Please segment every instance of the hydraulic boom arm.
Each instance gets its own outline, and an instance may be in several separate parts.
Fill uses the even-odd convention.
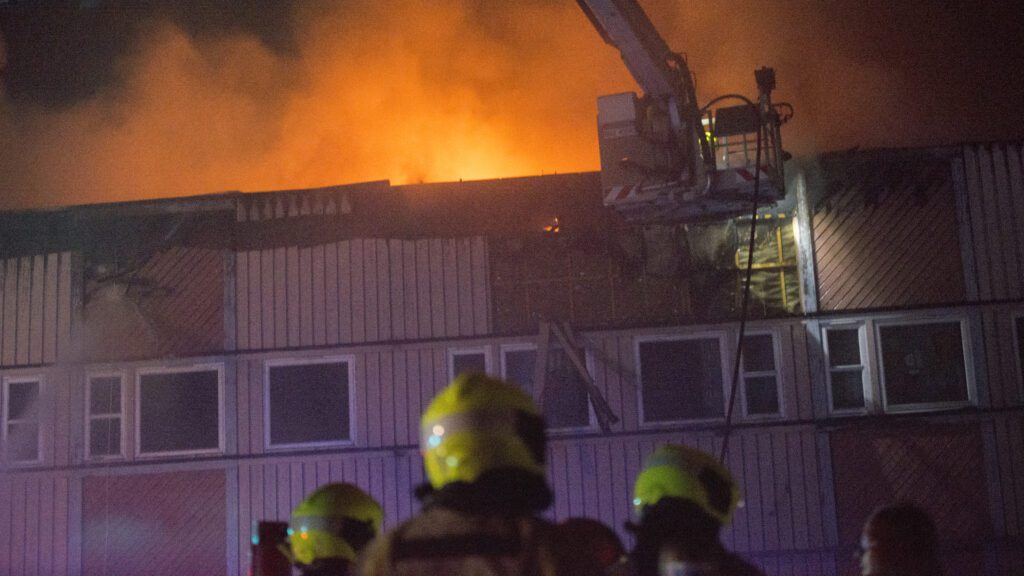
[[[605,204],[632,221],[694,220],[743,212],[757,195],[766,204],[782,197],[781,152],[778,129],[780,123],[769,96],[774,86],[774,74],[769,68],[758,72],[759,96],[756,103],[741,97],[747,103],[706,115],[697,101],[693,77],[683,56],[672,51],[636,0],[576,0],[604,41],[618,50],[628,70],[645,93],[640,99],[630,92],[599,97],[598,101],[598,121]],[[755,193],[756,174],[764,175],[764,185]],[[761,156],[760,167],[752,158]]]

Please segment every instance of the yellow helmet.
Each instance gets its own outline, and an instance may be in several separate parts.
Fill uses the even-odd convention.
[[[686,446],[669,444],[658,448],[647,459],[635,483],[633,504],[641,516],[646,508],[653,506],[666,497],[678,498],[692,502],[721,524],[727,524],[740,499],[739,488],[727,469],[708,453]]]
[[[292,562],[309,566],[319,559],[340,558],[354,562],[358,553],[380,530],[382,519],[382,509],[376,501],[355,485],[344,483],[334,483],[321,486],[295,507],[290,520],[288,534]]]
[[[421,418],[420,446],[427,475],[431,485],[437,489],[454,482],[474,482],[485,471],[500,468],[515,468],[543,477],[545,440],[543,419],[531,397],[518,387],[478,373],[463,373],[433,399]]]

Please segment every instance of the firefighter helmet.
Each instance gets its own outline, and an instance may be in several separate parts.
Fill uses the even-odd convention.
[[[474,482],[486,471],[501,468],[513,468],[543,477],[545,436],[543,419],[531,397],[514,385],[477,373],[463,373],[433,399],[421,418],[420,446],[427,475],[432,487],[437,489],[454,482]]]
[[[338,558],[354,562],[359,552],[380,530],[382,519],[382,509],[376,501],[355,485],[344,483],[334,483],[321,486],[295,507],[290,520],[288,532],[293,562],[308,566],[317,561]]]
[[[739,488],[727,469],[709,454],[687,446],[670,444],[658,448],[647,458],[635,484],[633,505],[642,517],[647,508],[653,506],[665,497],[674,497],[692,502],[722,525],[727,524],[740,499]]]

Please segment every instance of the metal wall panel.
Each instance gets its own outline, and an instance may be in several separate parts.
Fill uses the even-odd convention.
[[[69,574],[69,505],[69,482],[66,473],[33,473],[18,475],[7,475],[0,473],[0,568],[0,573],[12,576],[55,576]]]
[[[226,483],[224,470],[196,470],[147,474],[107,475],[86,477],[83,482],[82,525],[83,535],[82,574],[104,576],[148,574],[155,575],[203,574],[213,576],[226,573]]]
[[[817,184],[821,198],[814,209],[813,229],[820,310],[854,310],[958,302],[964,300],[964,283],[950,164],[940,157],[881,155],[845,158],[839,155],[822,160],[823,179]]]
[[[1017,143],[968,145],[963,148],[963,171],[965,200],[962,204],[961,220],[970,232],[967,236],[971,239],[970,252],[973,257],[975,268],[972,272],[978,288],[977,298],[982,301],[1024,298],[1024,200],[1024,145]]]
[[[236,263],[237,340],[240,351],[351,343],[482,335],[490,332],[487,249],[483,237],[454,239],[408,240],[355,239],[306,247],[274,248],[238,252]]]
[[[224,260],[220,250],[189,247],[173,247],[155,253],[130,277],[87,283],[82,328],[79,334],[81,354],[84,359],[96,361],[189,356],[221,352],[225,348],[224,325]],[[249,269],[242,267],[239,274]]]
[[[71,252],[64,252],[0,260],[0,365],[7,367],[23,365],[36,365],[70,359],[71,299]]]

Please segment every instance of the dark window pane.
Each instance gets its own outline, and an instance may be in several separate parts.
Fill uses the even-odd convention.
[[[26,422],[24,423],[9,424],[7,431],[7,459],[12,462],[28,462],[37,461],[39,456],[38,447],[38,437],[39,431],[38,424],[34,422]]]
[[[841,329],[827,329],[827,340],[830,362],[830,366],[861,365],[859,337],[859,328]]]
[[[775,369],[773,339],[770,334],[745,336],[742,350],[744,371],[772,371]]]
[[[886,395],[888,405],[967,401],[966,376],[961,329],[959,322],[945,322],[924,324],[880,327],[880,333]]]
[[[589,399],[586,392],[585,381],[567,354],[561,349],[550,349],[547,356],[547,373],[543,395],[543,411],[547,426],[551,429],[584,427],[589,425]]]
[[[90,423],[90,456],[99,456],[120,455],[121,450],[120,445],[121,439],[120,418],[104,418],[100,419],[93,419]]]
[[[850,370],[848,371],[831,371],[832,401],[833,409],[838,410],[864,408],[864,395],[862,375],[861,370]]]
[[[465,372],[475,372],[482,373],[486,372],[486,357],[484,353],[480,352],[475,352],[471,353],[455,353],[452,358],[453,376],[457,376]]]
[[[8,420],[35,419],[38,410],[39,390],[39,382],[13,382],[8,385],[8,409],[7,414]]]
[[[639,347],[642,382],[642,402],[645,421],[652,422],[719,417],[724,415],[723,380],[719,343],[718,339],[695,339],[689,340],[643,342]]]
[[[99,377],[90,379],[90,414],[113,414],[120,413],[121,409],[120,404],[120,398],[121,394],[120,390],[121,382],[119,377]]]
[[[140,425],[140,448],[143,453],[168,452],[219,448],[218,375],[216,371],[195,371],[160,374],[147,374],[140,377],[139,393]]]
[[[747,409],[749,415],[760,415],[777,414],[779,410],[778,394],[777,390],[776,379],[774,376],[766,376],[762,377],[745,377]]]
[[[537,354],[535,350],[513,350],[505,352],[505,379],[510,382],[521,386],[527,393],[532,395],[533,383]]]
[[[350,438],[348,365],[343,362],[330,363],[283,366],[274,366],[269,369],[270,423],[270,442],[275,445],[319,442],[342,441]]]

